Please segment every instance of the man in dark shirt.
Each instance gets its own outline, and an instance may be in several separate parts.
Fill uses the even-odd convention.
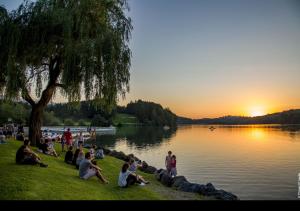
[[[38,164],[42,167],[46,167],[49,166],[41,162],[41,158],[35,153],[33,152],[29,146],[30,142],[27,138],[24,142],[24,146],[23,144],[18,150],[16,154],[16,163],[19,164],[35,165]]]

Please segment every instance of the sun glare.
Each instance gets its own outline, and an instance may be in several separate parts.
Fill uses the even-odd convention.
[[[266,114],[263,108],[259,107],[255,107],[250,110],[250,115],[251,117],[262,116]]]

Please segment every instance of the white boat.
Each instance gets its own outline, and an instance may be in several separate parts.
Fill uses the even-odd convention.
[[[88,127],[70,127],[67,126],[63,127],[42,127],[41,129],[43,133],[53,134],[55,137],[54,133],[60,135],[69,128],[70,128],[70,132],[74,135],[81,132],[84,134],[86,133],[90,134],[88,130]],[[94,130],[95,128],[96,134],[110,134],[114,135],[116,132],[116,128],[112,126],[110,127],[101,127],[91,128],[91,132],[95,131]],[[28,134],[29,132],[29,128],[28,127],[24,127],[25,134],[29,135]],[[50,136],[52,136],[51,134]]]
[[[107,133],[112,132],[113,134],[116,130],[116,128],[112,126],[110,127],[103,127],[91,128],[90,132],[87,127],[70,127],[64,126],[66,127],[42,127],[41,129],[42,131],[46,131],[50,133],[54,132],[58,133],[62,133],[68,129],[69,127],[71,133],[79,133],[81,132],[86,133],[93,132],[95,129],[96,133]]]

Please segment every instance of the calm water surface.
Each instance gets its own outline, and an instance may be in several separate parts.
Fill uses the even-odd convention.
[[[223,189],[237,195],[242,199],[249,200],[256,199],[260,200],[269,199],[273,200],[289,199],[296,200],[298,196],[298,175],[300,172],[300,131],[299,127],[262,126],[225,126],[227,127],[216,126],[215,130],[211,131],[208,126],[191,125],[193,126],[180,126],[174,131],[164,131],[163,129],[151,127],[125,127],[118,129],[116,135],[103,135],[97,137],[97,145],[103,145],[109,148],[124,152],[127,154],[132,153],[141,159],[158,168],[164,168],[164,161],[167,151],[171,150],[177,157],[177,169],[179,175],[184,175],[189,181],[204,184],[211,182],[219,189]]]

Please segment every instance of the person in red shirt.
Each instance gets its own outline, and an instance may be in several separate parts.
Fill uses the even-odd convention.
[[[72,146],[72,141],[73,143],[72,138],[73,140],[72,136],[71,131],[70,133],[70,129],[69,127],[65,133],[64,131],[64,138],[68,149],[69,146]]]
[[[170,162],[171,168],[171,176],[174,177],[177,175],[176,161],[176,157],[174,154],[171,158],[171,164]]]

